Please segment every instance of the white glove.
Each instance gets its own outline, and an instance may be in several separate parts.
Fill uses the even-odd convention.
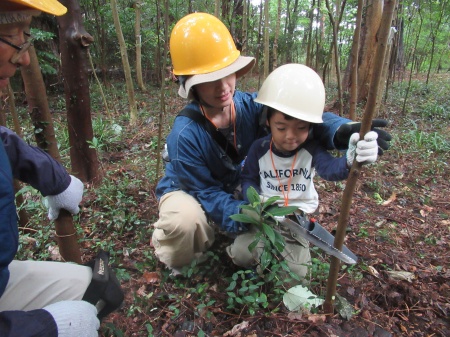
[[[71,181],[68,187],[62,192],[56,195],[47,196],[47,202],[49,210],[48,217],[50,220],[54,220],[58,218],[60,209],[65,209],[71,213],[76,215],[79,211],[79,206],[78,206],[82,199],[83,193],[83,183],[79,179],[74,176],[70,175]]]
[[[97,317],[97,310],[95,306],[85,301],[61,301],[42,308],[51,314],[56,323],[58,331],[58,337],[98,337],[98,330],[100,326],[99,320]]]
[[[378,135],[375,131],[370,131],[364,136],[364,140],[359,141],[360,137],[358,132],[351,135],[347,152],[346,154],[348,167],[351,167],[356,156],[356,160],[362,164],[362,165],[372,163],[377,160],[378,152],[378,145],[377,141]]]

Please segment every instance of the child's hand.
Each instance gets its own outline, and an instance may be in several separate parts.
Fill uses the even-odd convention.
[[[378,145],[377,141],[378,135],[375,131],[370,131],[364,136],[364,140],[359,140],[360,137],[358,133],[354,133],[350,138],[349,143],[347,154],[346,153],[348,167],[351,167],[356,156],[356,160],[363,165],[372,163],[377,160],[378,152]]]

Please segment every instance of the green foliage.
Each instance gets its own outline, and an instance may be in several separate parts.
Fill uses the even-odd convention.
[[[46,51],[46,48],[36,48],[36,52],[41,70],[43,75],[55,75],[58,73],[57,66],[60,60],[58,56],[51,52]],[[46,43],[50,41],[55,38],[55,34],[52,32],[48,32],[35,28],[31,28],[30,32],[34,40],[34,44],[37,46],[46,46]]]
[[[230,285],[226,290],[228,295],[228,308],[238,310],[242,310],[243,305],[249,314],[253,315],[260,309],[268,308],[270,303],[276,303],[280,301],[285,291],[285,287],[293,282],[300,282],[299,277],[295,274],[291,272],[289,267],[281,255],[285,247],[285,241],[283,237],[277,229],[278,224],[275,217],[288,215],[293,213],[298,208],[293,206],[283,207],[279,207],[276,202],[280,197],[272,197],[263,202],[254,188],[247,189],[247,197],[249,201],[249,205],[241,205],[243,213],[237,214],[230,216],[233,220],[251,224],[258,229],[253,242],[249,245],[249,250],[253,251],[258,245],[258,249],[262,249],[258,263],[254,270],[241,270],[237,272],[229,279]],[[264,291],[265,288],[270,289],[270,292]]]

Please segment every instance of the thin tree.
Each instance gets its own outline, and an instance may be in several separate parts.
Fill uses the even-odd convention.
[[[435,2],[433,1],[429,1],[429,6],[430,6],[429,10],[430,18],[431,29],[430,33],[431,47],[430,58],[429,65],[427,70],[426,85],[428,85],[429,81],[430,74],[433,63],[435,53],[436,45],[436,39],[439,32],[446,8],[448,8],[448,1],[439,1]],[[439,5],[438,10],[434,10],[433,6],[435,3],[438,7]],[[437,14],[437,20],[435,16],[436,16]]]
[[[166,113],[165,94],[165,76],[164,72],[166,68],[166,62],[167,58],[163,56],[163,61],[162,71],[161,78],[162,78],[160,94],[160,105],[159,122],[158,131],[157,150],[161,149],[162,139],[162,131],[164,124],[164,117]],[[168,47],[169,35],[169,20],[168,16],[169,10],[169,0],[164,0],[164,38],[163,55],[168,55],[169,45]],[[157,155],[156,172],[156,179],[159,179],[160,175],[160,170],[161,156]]]
[[[354,159],[346,184],[343,195],[337,229],[334,242],[334,247],[341,250],[344,242],[351,204],[352,198],[361,169],[361,164]],[[375,57],[374,66],[378,69],[382,69],[387,48],[387,43],[390,31],[396,0],[386,0],[381,24],[377,35],[379,43]],[[375,72],[371,80],[368,98],[364,115],[362,121],[360,133],[361,140],[364,136],[370,130],[373,117],[377,111],[377,102],[378,92],[380,88],[381,80],[380,74]],[[334,301],[340,264],[340,260],[332,255],[324,305],[324,310],[326,314],[332,314],[334,311]]]
[[[364,1],[362,0],[358,0],[358,3],[356,19],[356,25],[354,33],[353,42],[351,52],[351,82],[350,95],[349,118],[352,120],[356,120],[357,95],[358,85],[357,81],[358,79],[358,54],[360,41],[360,37],[362,17],[362,9]]]
[[[263,77],[265,78],[267,77],[269,73],[270,59],[270,48],[269,44],[270,30],[269,6],[270,1],[269,0],[265,0],[264,7],[264,70]]]
[[[138,86],[143,92],[146,88],[143,80],[142,69],[142,56],[141,52],[142,48],[141,22],[141,8],[142,4],[140,0],[137,0],[134,7],[136,16],[135,21],[135,27],[136,61],[136,73]]]
[[[127,49],[124,37],[122,31],[117,8],[117,4],[116,0],[110,0],[110,2],[114,24],[119,44],[123,68],[125,76],[126,85],[128,97],[130,112],[130,125],[135,125],[137,121],[137,108],[135,100],[134,87],[131,74],[131,70],[128,59],[127,53]]]
[[[281,9],[281,0],[278,0],[277,7],[277,13],[275,30],[274,34],[273,53],[273,69],[277,68],[278,52],[278,40],[280,31]]]
[[[343,0],[342,4],[340,9],[337,3],[336,6],[336,12],[337,22],[333,15],[333,11],[330,4],[329,0],[326,0],[326,5],[328,12],[329,19],[332,26],[333,36],[333,41],[332,48],[334,52],[335,67],[336,73],[336,79],[338,87],[339,112],[340,117],[343,115],[343,98],[341,78],[339,53],[338,46],[338,26],[342,19],[342,14],[344,11],[346,0]]]

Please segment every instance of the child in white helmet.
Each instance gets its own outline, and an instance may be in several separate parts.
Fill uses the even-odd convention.
[[[300,64],[286,64],[273,71],[264,82],[255,101],[265,105],[267,109],[267,124],[270,128],[271,134],[254,142],[245,161],[241,182],[244,199],[248,188],[253,187],[265,201],[274,196],[280,196],[279,206],[297,206],[299,210],[307,214],[313,213],[318,208],[318,195],[313,182],[316,171],[321,178],[330,181],[346,180],[354,159],[363,164],[374,163],[378,155],[377,133],[371,131],[365,135],[365,139],[360,141],[358,132],[351,136],[346,156],[334,157],[317,141],[311,135],[313,123],[322,123],[322,117],[325,101],[325,90],[321,79],[313,69]],[[292,271],[302,279],[307,274],[307,267],[310,262],[309,244],[304,238],[292,235],[288,229],[282,232],[286,239],[286,245],[282,254]],[[257,264],[263,247],[259,246],[250,253],[248,247],[254,240],[256,228],[252,228],[249,232],[238,236],[232,245],[226,249],[235,264],[249,268]]]

